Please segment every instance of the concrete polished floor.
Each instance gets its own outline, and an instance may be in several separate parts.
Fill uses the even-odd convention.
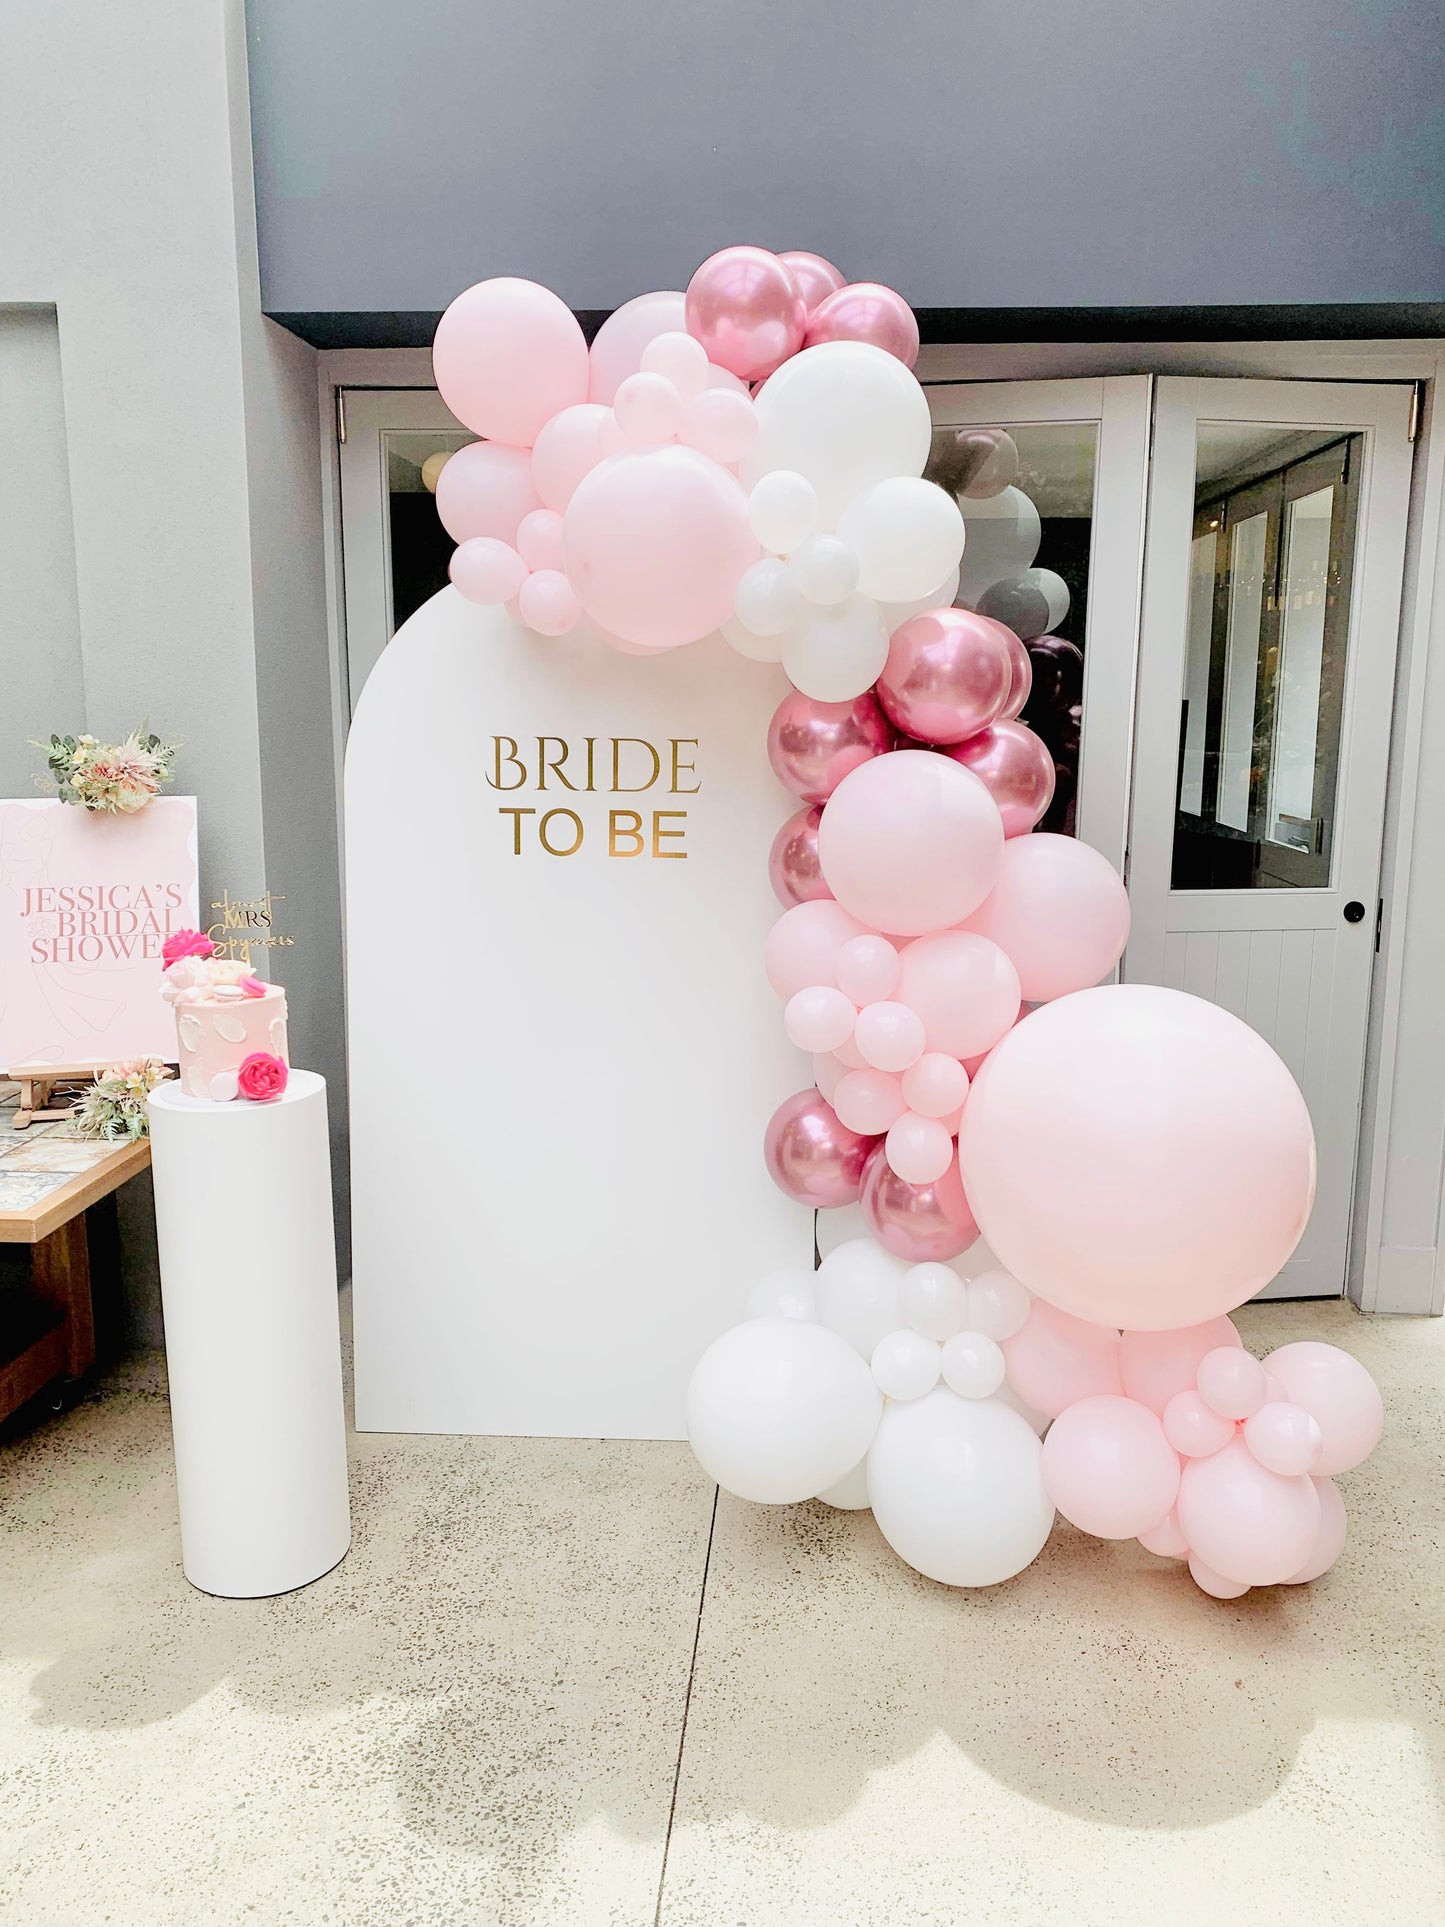
[[[971,1595],[933,1586],[893,1558],[867,1516],[719,1502],[682,1445],[366,1436],[353,1440],[354,1549],[340,1568],[303,1592],[266,1602],[219,1602],[191,1590],[180,1573],[163,1367],[151,1358],[111,1373],[93,1400],[0,1453],[0,1920],[18,1927],[225,1927],[249,1921],[303,1927],[876,1927],[1169,1923],[1414,1923],[1445,1919],[1441,1833],[1445,1321],[1366,1320],[1334,1304],[1251,1307],[1240,1320],[1254,1350],[1305,1335],[1341,1341],[1375,1371],[1387,1397],[1387,1435],[1371,1462],[1344,1480],[1351,1534],[1341,1566],[1319,1585],[1211,1602],[1169,1564],[1059,1528],[1037,1564],[1008,1585]]]

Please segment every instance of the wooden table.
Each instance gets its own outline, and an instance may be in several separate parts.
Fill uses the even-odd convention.
[[[148,1140],[110,1146],[54,1128],[34,1125],[20,1134],[12,1130],[8,1114],[0,1111],[0,1242],[33,1246],[31,1286],[8,1311],[0,1335],[0,1421],[56,1380],[80,1378],[95,1361],[95,1335],[85,1211],[151,1164]],[[38,1194],[24,1202],[10,1201],[32,1191]]]

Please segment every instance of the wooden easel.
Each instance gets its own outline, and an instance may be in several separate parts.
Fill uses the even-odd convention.
[[[13,1130],[21,1131],[35,1121],[61,1120],[69,1117],[83,1092],[82,1088],[91,1085],[106,1065],[97,1061],[84,1065],[48,1065],[42,1068],[14,1069],[6,1075],[20,1087],[20,1103],[13,1119]]]

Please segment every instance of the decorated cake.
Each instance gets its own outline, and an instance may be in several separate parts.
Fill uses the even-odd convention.
[[[162,995],[172,1005],[177,1021],[181,1089],[195,1097],[224,1103],[238,1098],[260,1101],[281,1096],[288,1078],[287,1011],[284,989],[255,978],[243,964],[216,956],[213,941],[194,931],[180,931],[165,940]]]

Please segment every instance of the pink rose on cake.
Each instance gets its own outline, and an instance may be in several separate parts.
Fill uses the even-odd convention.
[[[207,958],[214,954],[216,946],[210,938],[195,929],[182,929],[169,934],[164,941],[162,951],[163,967],[169,967],[181,959],[193,956]]]
[[[286,1089],[289,1074],[287,1066],[281,1059],[268,1052],[255,1052],[246,1057],[240,1065],[237,1074],[238,1095],[253,1101],[263,1101],[279,1097]]]

